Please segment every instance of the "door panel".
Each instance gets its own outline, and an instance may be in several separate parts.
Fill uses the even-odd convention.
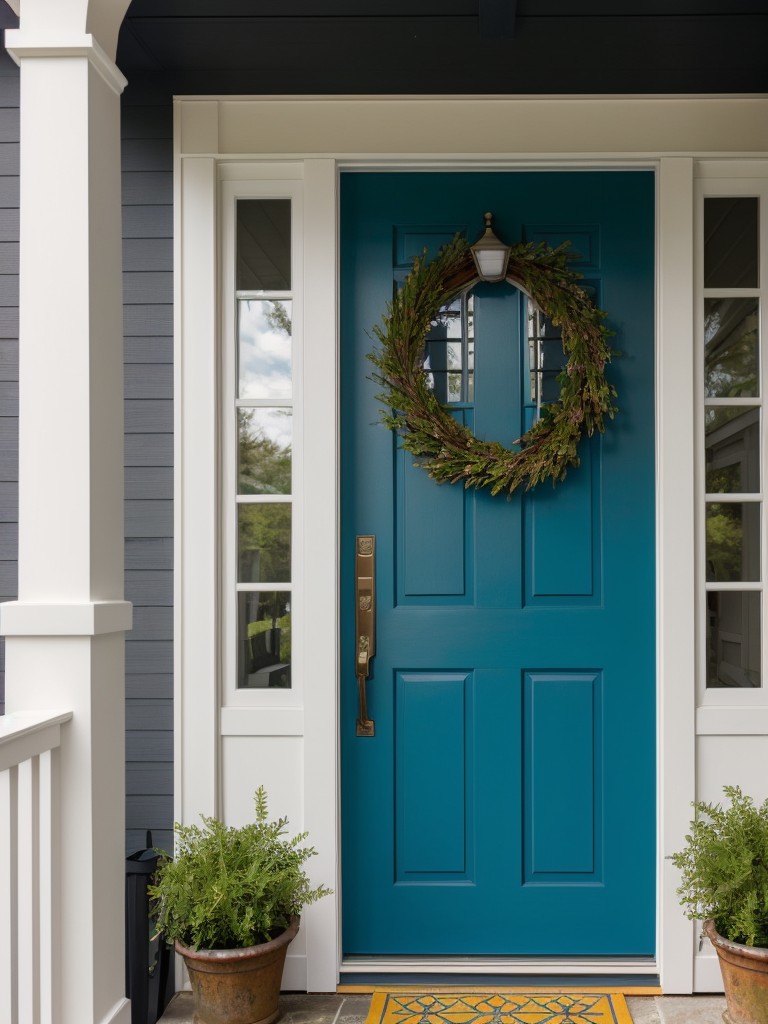
[[[349,174],[342,177],[342,717],[343,945],[345,954],[650,955],[655,949],[655,747],[653,307],[653,175],[647,172],[453,174]],[[617,334],[610,376],[619,391],[620,412],[604,436],[581,443],[581,466],[554,489],[549,483],[511,499],[434,483],[380,424],[370,363],[371,331],[417,252],[436,249],[460,229],[473,241],[489,208],[498,233],[508,241],[573,239],[586,277]],[[454,403],[451,411],[479,435],[509,444],[531,423],[526,298],[506,283],[478,286],[474,293],[474,402]],[[375,737],[356,737],[357,695],[354,671],[354,537],[364,533],[377,534],[377,651],[367,692]]]

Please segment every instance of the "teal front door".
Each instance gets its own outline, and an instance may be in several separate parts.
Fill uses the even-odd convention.
[[[654,954],[656,864],[654,518],[654,183],[651,171],[498,173],[348,173],[341,182],[342,628],[341,692],[343,943],[344,955],[639,956]],[[610,376],[618,391],[618,414],[604,435],[581,443],[581,465],[554,489],[549,482],[510,499],[433,482],[381,424],[368,353],[374,344],[371,332],[394,288],[423,246],[433,253],[458,230],[474,241],[488,209],[504,240],[570,241],[580,255],[576,264],[616,333]],[[428,352],[434,388],[477,435],[509,444],[529,426],[540,394],[556,396],[559,349],[550,325],[537,323],[520,292],[504,283],[482,285],[435,328]],[[376,651],[367,695],[375,736],[357,737],[354,604],[355,536],[376,535]]]

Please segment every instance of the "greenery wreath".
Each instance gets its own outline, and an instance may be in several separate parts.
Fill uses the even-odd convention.
[[[542,243],[520,243],[511,249],[506,280],[529,295],[552,324],[561,328],[562,343],[567,362],[558,379],[561,389],[558,401],[543,406],[539,420],[508,449],[498,442],[481,440],[452,416],[449,410],[438,401],[430,387],[424,368],[425,338],[441,307],[479,281],[467,240],[458,234],[429,262],[425,253],[414,260],[413,268],[373,332],[382,346],[368,355],[378,371],[372,378],[385,389],[376,397],[389,408],[381,417],[387,427],[401,435],[403,447],[416,456],[418,462],[437,482],[463,483],[466,488],[490,488],[492,494],[511,493],[523,485],[526,491],[549,477],[555,483],[563,479],[569,466],[579,466],[578,443],[582,436],[604,431],[605,419],[615,416],[615,389],[606,381],[605,368],[612,355],[608,340],[612,333],[603,323],[606,313],[594,306],[578,282],[581,276],[567,267],[573,256],[567,242],[553,249]]]

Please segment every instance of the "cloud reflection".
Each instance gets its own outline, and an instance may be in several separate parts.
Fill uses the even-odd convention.
[[[238,333],[239,347],[239,397],[257,399],[288,399],[292,396],[291,339],[290,331],[291,302],[285,301],[244,299],[239,301]]]

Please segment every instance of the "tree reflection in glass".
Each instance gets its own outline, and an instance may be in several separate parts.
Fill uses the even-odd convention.
[[[239,504],[238,509],[238,535],[239,583],[259,583],[264,582],[289,583],[291,567],[291,505],[286,502],[263,504]]]
[[[292,410],[288,408],[273,407],[261,408],[241,408],[237,409],[238,421],[238,494],[291,494],[291,483]]]
[[[754,397],[759,395],[758,375],[759,371],[759,321],[758,300],[754,298],[705,299],[705,396],[710,397],[730,398],[739,397]]]
[[[757,493],[760,489],[760,411],[758,407],[733,406],[719,406],[705,409],[706,477],[705,489],[709,493]]]
[[[707,503],[706,516],[706,539],[707,581],[722,582],[755,581],[760,579],[759,504],[751,502]]]

